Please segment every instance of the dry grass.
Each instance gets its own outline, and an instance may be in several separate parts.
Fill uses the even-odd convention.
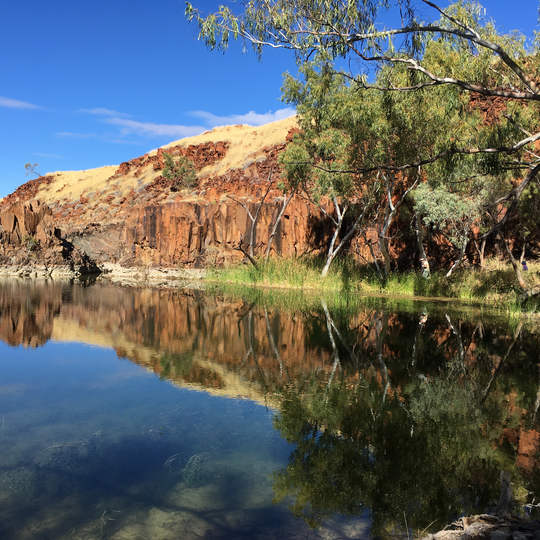
[[[283,143],[290,129],[298,126],[295,116],[257,127],[241,125],[218,127],[197,136],[187,138],[172,142],[162,148],[178,145],[186,146],[202,144],[208,142],[228,141],[230,145],[224,159],[203,169],[199,174],[203,176],[220,175],[231,169],[243,168],[247,162],[252,162],[264,156],[262,150],[266,147]],[[158,151],[154,150],[151,154]]]
[[[107,185],[107,181],[114,173],[117,167],[113,165],[93,169],[77,171],[63,171],[46,174],[54,177],[54,180],[49,184],[41,186],[36,195],[36,198],[48,204],[53,203],[59,204],[62,199],[67,199],[71,201],[77,200],[86,193],[94,191],[100,192],[105,190]]]
[[[41,186],[35,197],[53,207],[85,197],[92,201],[103,198],[109,195],[114,195],[115,199],[125,196],[132,190],[139,191],[152,182],[160,175],[162,171],[154,171],[150,164],[136,178],[134,171],[122,177],[111,178],[117,168],[116,164],[93,169],[77,171],[62,171],[46,174],[55,177],[50,184]],[[202,169],[199,173],[200,178],[222,174],[231,169],[244,167],[248,163],[264,156],[263,148],[284,142],[290,129],[296,126],[296,116],[285,119],[257,127],[243,125],[219,127],[200,135],[174,141],[164,146],[163,148],[179,145],[185,146],[201,144],[207,142],[229,141],[229,148],[223,160]],[[148,154],[155,154],[158,150],[153,150]]]

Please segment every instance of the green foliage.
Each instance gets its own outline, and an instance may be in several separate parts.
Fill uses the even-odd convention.
[[[420,215],[425,223],[445,232],[450,240],[456,247],[461,248],[463,242],[467,242],[470,235],[471,228],[474,222],[478,220],[480,213],[480,206],[478,201],[469,199],[449,191],[443,186],[432,188],[426,184],[422,184],[416,191],[414,196],[416,212]]]
[[[228,46],[230,37],[246,39],[247,35],[253,36],[254,40],[248,40],[257,54],[261,55],[264,45],[273,41],[276,35],[281,35],[283,43],[288,43],[299,59],[310,51],[315,49],[320,59],[332,59],[345,56],[347,52],[347,46],[338,39],[328,39],[322,44],[316,33],[326,28],[339,27],[349,27],[363,33],[374,29],[373,22],[379,12],[388,7],[388,0],[353,0],[346,3],[339,3],[329,0],[276,0],[269,2],[262,0],[251,0],[245,4],[243,13],[238,15],[229,7],[221,5],[215,13],[204,16],[187,1],[185,15],[188,20],[195,20],[199,27],[199,36],[209,48],[225,50]],[[394,4],[403,7],[404,11],[408,8],[410,0],[395,0]]]
[[[230,38],[241,39],[252,46],[259,56],[265,46],[288,49],[294,52],[299,65],[304,65],[308,59],[320,66],[326,65],[339,70],[346,65],[341,59],[371,62],[379,69],[388,64],[388,59],[394,57],[421,60],[428,69],[434,66],[424,62],[427,56],[433,57],[436,49],[441,70],[433,72],[439,75],[479,84],[489,83],[492,88],[505,87],[522,88],[524,83],[506,62],[501,61],[500,51],[479,45],[478,40],[486,40],[503,49],[516,63],[538,50],[537,43],[526,47],[525,38],[517,33],[498,35],[494,22],[486,17],[484,8],[474,0],[460,0],[447,7],[442,14],[435,10],[430,12],[440,19],[426,23],[418,19],[411,0],[352,0],[345,2],[326,0],[252,0],[240,8],[221,5],[216,12],[205,15],[187,1],[185,13],[187,19],[196,23],[199,28],[199,36],[210,48],[227,49]],[[392,64],[391,70],[407,71],[413,85],[430,80],[424,71],[403,69],[406,65],[400,62]],[[353,75],[357,82],[365,83],[373,77],[369,67],[360,66],[357,75],[352,72],[351,63],[345,73]],[[388,28],[380,21],[400,19],[399,28]],[[464,31],[465,25],[471,28],[472,32]],[[460,58],[467,58],[466,62],[458,62]]]
[[[284,167],[288,183],[290,187],[300,186],[306,183],[310,178],[312,172],[311,159],[309,154],[304,146],[295,139],[291,144],[289,144],[284,152],[280,154],[279,159],[280,164]]]
[[[165,165],[162,174],[167,179],[172,181],[171,191],[178,191],[184,188],[193,188],[197,182],[196,170],[191,160],[181,155],[176,160],[168,153],[163,153]]]
[[[540,185],[538,184],[531,184],[524,192],[519,203],[519,214],[521,219],[520,226],[520,235],[530,244],[539,240],[539,232],[538,221],[540,213]]]
[[[24,237],[22,241],[28,251],[33,252],[38,250],[40,246],[39,242],[35,237],[31,235],[28,235]]]

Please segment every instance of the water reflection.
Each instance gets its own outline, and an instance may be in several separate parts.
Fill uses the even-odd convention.
[[[365,517],[370,515],[370,536],[381,536],[439,528],[459,515],[489,511],[520,511],[540,495],[540,468],[538,330],[534,322],[510,322],[425,304],[404,312],[390,309],[379,301],[353,310],[329,306],[324,300],[291,311],[277,302],[261,303],[188,291],[129,289],[117,287],[7,282],[0,284],[0,338],[9,345],[40,346],[50,341],[84,343],[113,349],[120,358],[126,358],[182,388],[202,390],[215,396],[244,397],[275,410],[274,429],[258,427],[248,413],[218,414],[224,403],[250,403],[222,399],[201,416],[206,404],[200,399],[174,414],[174,397],[162,404],[169,417],[162,434],[154,421],[148,424],[155,434],[97,442],[90,431],[81,438],[84,444],[26,450],[37,468],[20,465],[25,460],[15,456],[0,484],[28,486],[20,491],[12,487],[10,493],[33,493],[44,482],[43,472],[50,469],[80,480],[77,489],[90,501],[95,477],[121,460],[126,467],[107,483],[134,497],[141,508],[151,500],[155,512],[164,512],[164,500],[179,512],[188,507],[216,520],[216,508],[210,511],[202,489],[220,508],[220,515],[234,515],[243,504],[232,505],[231,496],[264,500],[262,493],[273,493],[274,500],[313,527],[324,526],[329,537],[366,534]],[[263,504],[256,520],[259,536],[277,534],[275,522],[286,537],[306,531]],[[253,535],[255,529],[242,527],[237,524],[197,530],[218,536]],[[0,390],[1,403],[16,406],[17,384],[25,386],[23,378]],[[104,393],[117,392],[123,373],[113,373],[101,387]],[[113,505],[104,509],[103,526],[113,527]],[[177,390],[160,387],[147,394],[153,400]],[[95,409],[88,410],[93,428],[103,429],[103,417],[97,422]],[[125,432],[126,415],[114,420],[117,432]],[[195,424],[185,421],[187,409],[199,415]],[[359,516],[360,521],[343,522],[343,515]],[[124,398],[138,392],[131,385]],[[126,449],[139,449],[133,456]],[[70,492],[70,483],[60,488]]]

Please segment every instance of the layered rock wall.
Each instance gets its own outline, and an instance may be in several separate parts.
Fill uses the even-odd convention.
[[[124,247],[123,262],[165,266],[183,265],[198,266],[221,264],[242,259],[243,255],[238,248],[241,242],[246,243],[250,233],[251,223],[246,211],[241,205],[230,200],[209,202],[182,202],[159,206],[152,206],[141,209],[127,220],[122,233],[122,243]],[[299,201],[290,204],[280,223],[279,230],[275,240],[274,252],[286,257],[297,256],[310,250],[312,237],[309,223],[321,220],[320,211]],[[274,202],[265,204],[261,209],[257,225],[254,244],[258,252],[267,245],[275,219],[281,208],[281,199]],[[256,203],[250,203],[252,215],[256,212]]]
[[[9,271],[12,268],[17,275],[31,275],[35,273],[50,273],[53,268],[65,268],[69,272],[75,274],[98,272],[98,268],[94,261],[90,259],[86,253],[74,247],[72,243],[63,238],[61,230],[57,227],[49,207],[37,201],[32,201],[27,203],[16,202],[9,206],[4,206],[0,211],[0,265]]]
[[[16,247],[28,242],[28,239],[32,238],[36,241],[46,243],[54,236],[54,226],[51,217],[51,212],[49,208],[38,201],[26,203],[18,202],[5,208],[0,213],[0,238],[4,247],[11,246]]]

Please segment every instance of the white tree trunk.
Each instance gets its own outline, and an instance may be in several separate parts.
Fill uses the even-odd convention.
[[[270,235],[268,241],[266,249],[265,258],[265,262],[267,262],[269,258],[272,244],[278,228],[279,224],[280,223],[285,211],[293,197],[296,191],[297,190],[293,190],[289,196],[289,197],[285,198],[283,204],[279,213],[275,221]]]
[[[430,267],[424,247],[423,242],[423,229],[419,219],[417,215],[415,217],[415,229],[418,248],[419,252],[419,256],[420,264],[422,271],[423,278],[430,279]]]
[[[336,255],[339,249],[334,250],[334,246],[341,229],[342,221],[340,221],[334,232],[327,254],[327,258],[321,274],[322,277],[325,277],[328,273],[330,266]]]
[[[468,237],[465,237],[462,243],[462,247],[458,258],[451,267],[446,274],[447,278],[451,276],[453,272],[457,269],[462,262],[463,261],[468,243]]]
[[[342,212],[339,206],[336,196],[333,199],[337,217],[337,222],[335,219],[331,218],[335,225],[335,229],[327,252],[327,258],[321,274],[322,277],[326,277],[328,273],[331,264],[340,248],[340,244],[338,244],[337,248],[334,248],[335,245],[342,227],[343,221],[348,208],[346,205]]]
[[[342,239],[335,245],[341,230],[345,214],[348,209],[348,205],[341,211],[336,199],[334,197],[334,202],[338,219],[337,221],[331,218],[336,226],[329,248],[326,262],[321,273],[322,278],[326,276],[332,262],[342,248],[351,238],[358,228],[362,220],[368,209],[366,206],[358,216],[351,227]]]

